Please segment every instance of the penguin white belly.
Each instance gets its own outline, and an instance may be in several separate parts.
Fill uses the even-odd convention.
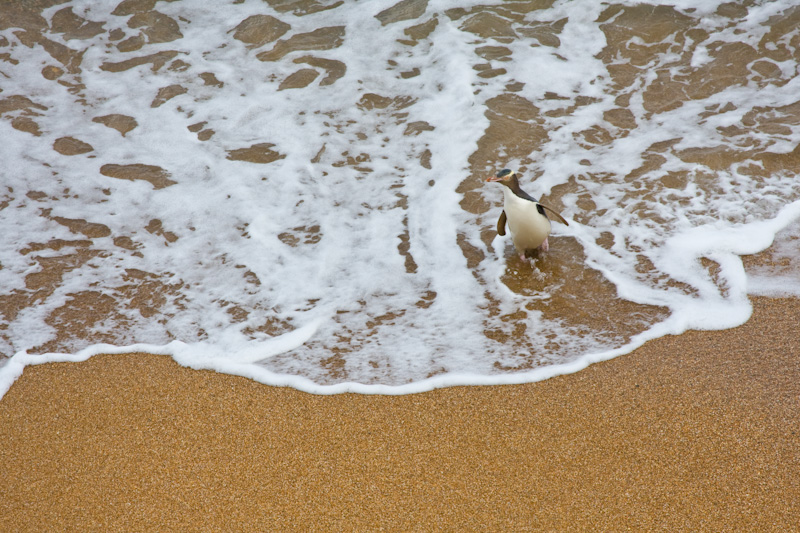
[[[537,204],[528,200],[518,197],[509,191],[504,191],[504,209],[506,214],[508,227],[511,233],[513,243],[518,253],[524,254],[526,250],[532,250],[538,248],[547,238],[551,230],[551,225],[549,219],[538,211]]]

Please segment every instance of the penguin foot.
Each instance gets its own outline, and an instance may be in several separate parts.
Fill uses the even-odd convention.
[[[545,239],[541,245],[540,244],[540,249],[544,252],[548,252],[549,248],[549,245],[548,240],[546,237]]]
[[[530,263],[530,260],[525,253],[521,253],[519,256],[520,260],[524,263]]]

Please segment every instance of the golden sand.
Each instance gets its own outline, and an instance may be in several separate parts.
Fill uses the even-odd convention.
[[[756,298],[754,318],[742,327],[722,332],[694,332],[654,341],[630,354],[571,375],[523,386],[459,387],[400,397],[344,395],[314,396],[289,389],[269,387],[243,378],[181,368],[169,358],[142,354],[97,356],[84,363],[60,363],[29,367],[0,402],[0,530],[4,531],[323,530],[627,530],[785,531],[797,528],[800,502],[800,301]]]

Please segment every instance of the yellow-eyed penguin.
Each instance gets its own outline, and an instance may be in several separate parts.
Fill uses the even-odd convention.
[[[497,231],[500,236],[505,235],[505,227],[507,222],[512,237],[512,241],[521,260],[528,261],[527,254],[539,248],[545,252],[549,250],[548,238],[551,228],[550,220],[547,215],[548,211],[559,222],[568,225],[567,221],[555,210],[541,203],[521,189],[517,173],[509,169],[503,169],[497,175],[487,178],[486,182],[498,182],[505,186],[503,190],[504,196],[504,207],[497,224]]]

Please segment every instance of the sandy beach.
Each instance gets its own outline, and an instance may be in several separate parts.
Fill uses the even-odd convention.
[[[800,329],[799,300],[754,298],[754,317],[742,327],[722,332],[694,332],[653,341],[633,353],[571,375],[523,386],[461,387],[399,397],[344,395],[325,397],[261,385],[247,379],[182,368],[166,357],[141,354],[98,356],[83,363],[61,363],[29,367],[0,402],[0,453],[4,471],[0,479],[0,527],[3,531],[308,530],[620,530],[795,531],[800,513]]]

